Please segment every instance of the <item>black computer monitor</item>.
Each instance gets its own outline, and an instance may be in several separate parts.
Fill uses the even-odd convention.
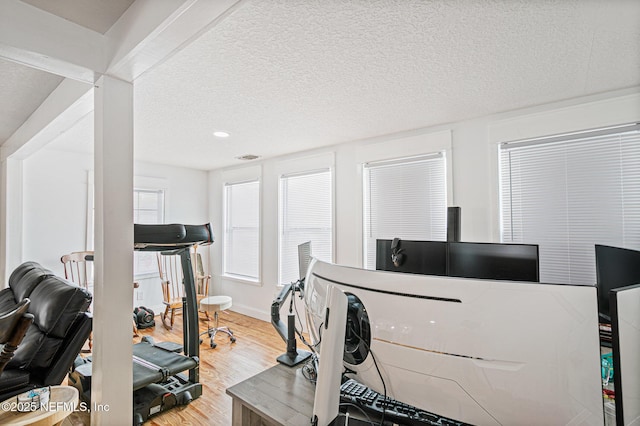
[[[520,281],[539,282],[539,259],[538,246],[530,244],[510,244],[463,242],[450,242],[448,246],[448,275],[454,277]]]
[[[601,322],[610,323],[610,317],[609,294],[610,290],[617,288],[635,284],[640,284],[640,251],[602,245],[595,245],[596,273],[596,283],[598,290],[598,306]]]
[[[402,252],[403,258],[400,266],[395,266],[392,260],[392,240],[377,239],[376,242],[376,270],[442,276],[447,276],[447,241],[423,241],[399,240],[398,247]]]

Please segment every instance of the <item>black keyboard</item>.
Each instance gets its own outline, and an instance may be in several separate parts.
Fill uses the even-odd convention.
[[[367,414],[371,414],[381,418],[384,412],[384,419],[403,425],[414,426],[467,426],[467,424],[462,422],[440,416],[390,398],[386,398],[381,394],[352,379],[349,379],[341,385],[341,390],[340,399],[342,403],[349,403],[354,404],[363,409]]]

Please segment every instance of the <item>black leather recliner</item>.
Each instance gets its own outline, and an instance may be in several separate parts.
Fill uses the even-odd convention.
[[[0,376],[0,401],[37,387],[60,384],[66,375],[90,334],[92,327],[92,316],[87,311],[92,299],[92,295],[82,288],[76,286],[62,278],[56,276],[50,271],[35,262],[25,262],[13,271],[9,279],[9,287],[0,291],[0,311],[4,311],[12,308],[25,298],[31,299],[28,312],[34,316],[34,322],[29,328],[22,342]]]

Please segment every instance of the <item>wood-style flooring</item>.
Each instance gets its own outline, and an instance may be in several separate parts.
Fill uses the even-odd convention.
[[[221,333],[216,336],[217,348],[211,349],[209,345],[209,339],[204,336],[204,340],[200,347],[200,380],[203,386],[203,395],[186,406],[174,408],[150,418],[145,424],[150,426],[171,425],[230,425],[232,400],[225,392],[227,388],[256,374],[276,364],[276,357],[286,351],[285,344],[270,323],[230,311],[226,311],[220,314],[220,326],[229,326],[237,338],[236,343],[230,343],[226,334]],[[140,331],[140,337],[134,338],[134,343],[139,342],[142,336],[149,335],[157,342],[164,341],[182,342],[182,317],[178,315],[173,330],[166,330],[158,316],[156,317],[156,327]],[[64,422],[62,426],[86,426],[90,424],[89,416],[81,413],[74,413]],[[208,324],[201,313],[200,330],[205,331]]]

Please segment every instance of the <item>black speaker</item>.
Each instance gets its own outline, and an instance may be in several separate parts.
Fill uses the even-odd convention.
[[[447,212],[447,242],[461,242],[461,207],[448,207]]]

